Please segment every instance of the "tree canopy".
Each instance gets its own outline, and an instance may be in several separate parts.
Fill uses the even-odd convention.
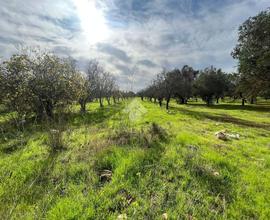
[[[249,97],[253,96],[257,96],[263,94],[265,90],[269,90],[270,86],[270,8],[264,11],[253,17],[248,18],[239,28],[238,37],[238,43],[234,49],[232,53],[233,58],[238,59],[239,61],[240,84],[239,85],[242,89]]]

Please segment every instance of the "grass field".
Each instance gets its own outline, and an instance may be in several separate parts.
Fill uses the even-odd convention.
[[[10,114],[2,111],[0,117],[1,134],[0,139],[0,219],[117,219],[121,213],[124,220],[126,215],[128,219],[166,219],[165,214],[171,219],[270,219],[270,104],[261,102],[256,105],[250,105],[243,108],[237,103],[225,103],[209,107],[200,102],[192,102],[187,105],[179,105],[172,103],[169,112],[153,103],[136,98],[119,104],[99,108],[97,103],[91,103],[87,106],[88,112],[81,116],[77,106],[69,113],[62,115],[65,120],[60,124],[64,130],[62,142],[64,146],[62,150],[52,151],[49,145],[48,125],[29,123],[22,130],[18,130],[9,123]],[[241,138],[224,141],[216,138],[215,132],[226,129],[230,134],[239,134]]]

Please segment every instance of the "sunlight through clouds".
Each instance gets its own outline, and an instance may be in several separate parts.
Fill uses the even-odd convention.
[[[109,35],[109,31],[103,14],[102,11],[97,9],[96,4],[94,0],[74,0],[74,4],[75,4],[78,15],[83,33],[87,40],[91,44],[96,44],[96,43],[104,41],[108,36]]]

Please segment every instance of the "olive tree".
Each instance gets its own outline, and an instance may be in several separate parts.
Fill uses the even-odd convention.
[[[232,57],[239,60],[239,65],[238,67],[240,75],[239,74],[240,79],[239,84],[242,93],[246,93],[246,97],[252,98],[264,94],[266,90],[270,88],[270,46],[270,9],[266,9],[268,10],[262,12],[255,16],[248,19],[239,27],[238,38],[238,43],[234,49],[232,53]]]
[[[112,74],[108,72],[104,72],[102,76],[102,78],[104,85],[104,97],[106,98],[108,105],[112,104],[110,103],[110,99],[113,95],[113,94],[116,89],[117,88],[115,79]]]
[[[86,96],[84,102],[86,102],[90,100],[95,98],[99,100],[100,106],[101,107],[103,107],[103,98],[107,99],[108,104],[111,104],[110,100],[112,96],[113,98],[115,103],[116,99],[117,96],[118,100],[120,96],[119,93],[118,88],[116,84],[116,81],[114,77],[111,73],[105,71],[103,67],[102,68],[98,61],[94,60],[90,60],[87,68],[86,75],[88,90],[87,89],[88,96]]]
[[[187,65],[185,65],[178,73],[178,77],[175,79],[177,80],[175,84],[176,88],[175,89],[175,95],[179,100],[180,104],[186,104],[188,100],[192,95],[192,90],[194,81],[199,71],[196,71],[191,67]]]
[[[41,53],[43,54],[38,54],[32,62],[32,66],[31,66],[33,74],[31,80],[30,78],[29,87],[34,97],[34,110],[39,118],[45,115],[49,117],[53,117],[53,111],[57,105],[63,108],[68,104],[72,103],[73,101],[77,100],[79,86],[80,73],[76,69],[74,61],[70,59],[66,59],[60,58],[52,54],[46,53]]]
[[[171,100],[174,96],[176,91],[177,81],[177,79],[179,75],[179,71],[180,70],[177,69],[167,72],[164,70],[159,74],[158,73],[157,79],[162,96],[166,101],[166,108],[168,111],[169,107],[169,104]]]
[[[71,103],[77,99],[80,89],[80,84],[81,76],[80,72],[76,70],[75,64],[73,60],[69,59],[60,58],[52,54],[45,52],[40,52],[31,55],[31,56],[25,54],[13,55],[9,60],[5,61],[1,65],[1,90],[2,98],[11,111],[17,112],[19,116],[27,116],[35,113],[37,117],[41,119],[45,116],[52,118],[55,107],[60,107],[64,109],[66,105]]]
[[[31,61],[27,55],[13,55],[10,59],[5,61],[1,63],[0,74],[0,91],[2,103],[4,103],[8,107],[10,111],[15,111],[18,115],[19,118],[23,118],[30,114],[34,106],[33,105],[34,96],[29,86],[29,84],[33,76],[33,72],[31,68]]]
[[[157,98],[161,107],[163,99],[167,100],[166,101],[166,109],[168,109],[171,98],[178,98],[182,104],[187,103],[188,98],[192,97],[192,86],[195,78],[198,72],[191,67],[185,65],[182,70],[176,69],[169,71],[164,70],[156,76],[156,77],[152,82],[146,89],[142,90],[138,93],[141,96],[142,100],[144,96],[148,97],[151,101],[153,97],[155,101]]]
[[[195,93],[199,95],[207,104],[208,105],[212,104],[214,98],[216,99],[216,103],[218,103],[220,97],[224,96],[225,93],[228,89],[228,79],[226,74],[221,71],[221,69],[217,69],[212,67],[208,68],[204,69],[206,70],[201,71],[199,75],[194,84]]]

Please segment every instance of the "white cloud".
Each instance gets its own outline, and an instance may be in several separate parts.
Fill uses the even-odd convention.
[[[107,25],[106,38],[94,45],[89,40],[85,35],[80,23],[78,12],[73,0],[45,0],[41,1],[31,0],[12,0],[8,1],[0,0],[1,4],[0,11],[1,15],[0,26],[1,33],[0,44],[1,56],[6,58],[16,51],[15,45],[22,43],[31,46],[40,46],[54,51],[62,56],[69,55],[82,61],[78,63],[85,63],[88,58],[98,58],[107,70],[114,72],[122,88],[128,89],[130,85],[129,75],[134,71],[134,89],[142,88],[164,66],[168,68],[180,67],[185,64],[191,65],[195,68],[203,68],[210,65],[222,68],[227,71],[232,71],[237,63],[231,58],[230,53],[236,43],[238,26],[247,18],[256,14],[268,6],[268,1],[264,0],[226,1],[216,5],[202,4],[196,6],[197,12],[193,7],[193,1],[184,0],[180,1],[170,0],[171,1],[155,0],[144,3],[139,1],[140,5],[134,5],[132,0],[110,0],[94,1],[103,15]],[[175,4],[169,5],[170,1]],[[97,31],[93,29],[90,33]],[[101,38],[95,39],[96,42]]]

